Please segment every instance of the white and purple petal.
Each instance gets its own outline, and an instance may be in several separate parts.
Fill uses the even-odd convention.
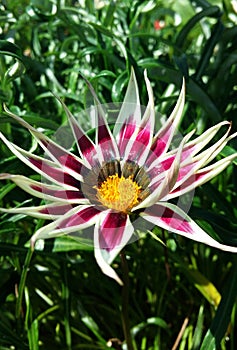
[[[127,138],[124,138],[124,136],[127,132],[126,133],[126,129],[133,128],[133,126],[139,125],[141,120],[141,113],[139,93],[138,86],[134,70],[132,67],[130,77],[126,93],[118,116],[114,128],[113,133],[117,140],[119,147],[122,146],[122,140],[124,139],[124,142],[127,142]]]
[[[16,156],[23,162],[32,169],[41,175],[46,179],[54,183],[64,185],[70,188],[76,188],[80,185],[80,181],[65,171],[60,167],[60,168],[53,162],[42,157],[37,156],[29,152],[24,150],[18,146],[7,140],[4,135],[0,131],[0,137],[2,140],[12,152]]]
[[[123,148],[124,152],[121,156],[126,161],[131,161],[135,162],[141,166],[144,164],[150,151],[154,130],[154,122],[155,116],[153,94],[152,89],[149,80],[145,71],[145,78],[149,99],[148,104],[143,117],[141,123],[137,124],[136,131],[129,139],[126,144],[126,148]]]
[[[97,149],[97,153],[98,151],[100,152],[102,160],[103,161],[107,162],[111,160],[112,159],[119,159],[120,157],[118,147],[113,135],[111,131],[110,130],[104,115],[101,113],[103,113],[99,107],[100,106],[96,106],[96,113],[97,117],[96,124],[96,141],[97,147],[98,149],[99,146],[99,150]]]
[[[101,104],[98,98],[92,85],[88,80],[84,78],[86,82],[95,101],[95,105],[92,108],[93,115],[95,120],[96,136],[96,143],[97,153],[99,153],[99,158],[101,165],[103,161],[109,161],[112,159],[119,159],[119,152],[117,144],[111,131],[108,125],[106,118],[106,114],[104,108]]]
[[[170,158],[168,164],[164,164],[161,166],[166,166],[168,170],[161,169],[156,176],[152,177],[150,176],[151,180],[150,185],[149,183],[148,189],[150,193],[144,200],[132,209],[132,211],[148,207],[154,204],[169,194],[172,190],[176,183],[179,172],[181,156],[182,156],[182,150],[185,144],[192,134],[192,132],[187,135],[182,141],[174,157]],[[150,174],[148,172],[148,177]]]
[[[134,233],[134,229],[129,218],[129,216],[123,213],[115,212],[111,210],[107,210],[100,215],[100,220],[96,222],[94,234],[94,245],[95,257],[98,264],[103,272],[110,277],[114,279],[120,284],[122,284],[122,282],[115,271],[110,265],[114,259],[129,241]]]
[[[86,166],[90,169],[92,168],[95,158],[97,161],[99,156],[95,145],[92,141],[86,134],[80,126],[78,122],[64,103],[63,101],[56,96],[62,105],[67,116],[69,121],[76,144],[78,151]]]
[[[48,184],[36,181],[24,176],[20,175],[16,175],[5,173],[0,174],[0,180],[10,180],[14,182],[18,186],[26,192],[33,196],[46,200],[74,204],[87,204],[90,202],[84,196],[84,195],[80,189],[66,189],[62,187]]]
[[[45,157],[50,158],[58,167],[62,167],[65,170],[76,178],[81,181],[83,179],[80,175],[81,170],[82,166],[85,166],[82,159],[73,154],[53,141],[42,133],[33,127],[23,119],[13,113],[4,105],[4,108],[8,115],[9,115],[19,123],[30,131],[30,132],[45,152]]]
[[[184,106],[185,98],[185,83],[183,79],[182,87],[176,104],[170,116],[162,128],[158,132],[155,136],[151,148],[151,152],[146,162],[147,167],[151,167],[153,163],[159,157],[166,153],[169,148],[174,135],[181,120],[182,115]]]
[[[174,189],[162,200],[167,200],[167,201],[173,198],[175,198],[193,190],[197,187],[200,186],[209,181],[219,174],[237,158],[237,154],[234,154],[224,158],[217,162],[212,164],[211,165],[201,169],[181,183],[179,187],[175,185]]]
[[[11,214],[23,214],[37,218],[49,220],[54,220],[60,217],[73,208],[70,204],[67,204],[55,202],[56,203],[52,203],[39,206],[19,207],[9,209],[1,208],[0,209],[1,212],[3,212]]]
[[[227,137],[229,133],[230,129],[229,127],[227,131],[214,145],[213,145],[206,150],[200,153],[194,157],[187,157],[187,159],[182,162],[181,163],[179,175],[176,183],[173,189],[182,187],[182,184],[195,178],[195,174],[214,159],[221,151],[229,141],[231,139],[236,136],[236,134],[230,135],[232,136]]]
[[[207,244],[208,245],[225,251],[237,253],[237,247],[234,247],[222,244],[218,242],[210,236],[197,225],[186,213],[176,206],[170,203],[160,202],[151,207],[146,209],[141,215],[144,219],[164,229],[177,234],[181,235],[198,242]]]
[[[44,226],[35,232],[31,239],[31,246],[34,247],[36,240],[43,239],[51,238],[68,234],[75,233],[79,231],[94,225],[98,219],[98,217],[102,212],[92,205],[80,205],[73,208],[67,212],[62,216],[56,220],[45,226]]]
[[[226,121],[223,121],[205,131],[201,135],[190,141],[186,144],[183,150],[182,154],[182,158],[181,160],[182,164],[186,164],[188,162],[193,159],[193,157],[203,149],[214,137],[220,129],[224,126],[230,126],[230,123]]]

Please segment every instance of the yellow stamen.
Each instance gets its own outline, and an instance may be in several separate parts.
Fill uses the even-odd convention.
[[[138,197],[141,190],[141,186],[138,186],[138,184],[132,180],[132,176],[127,177],[129,178],[119,177],[117,173],[116,175],[110,175],[100,186],[97,190],[97,197],[101,203],[103,205],[109,208],[119,211],[127,213],[131,210],[132,207],[139,203]]]

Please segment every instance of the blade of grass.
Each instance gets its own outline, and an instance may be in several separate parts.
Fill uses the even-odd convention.
[[[232,268],[232,272],[229,277],[229,280],[227,284],[220,303],[215,316],[211,325],[209,329],[206,334],[202,344],[200,350],[215,350],[219,345],[221,341],[225,334],[227,328],[230,321],[233,306],[236,300],[237,292],[237,264],[235,263]]]

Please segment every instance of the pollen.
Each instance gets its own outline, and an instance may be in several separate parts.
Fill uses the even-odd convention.
[[[119,177],[117,173],[114,175],[110,175],[100,186],[97,190],[97,197],[99,201],[100,201],[102,205],[120,212],[128,213],[135,205],[139,203],[139,195],[141,191],[141,186],[138,186],[138,184],[132,180],[132,175],[127,178],[123,177],[124,176]]]

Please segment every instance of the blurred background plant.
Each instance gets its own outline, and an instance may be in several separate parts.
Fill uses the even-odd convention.
[[[147,70],[153,86],[157,113],[167,116],[175,103],[183,75],[186,79],[187,87],[186,109],[180,131],[187,132],[195,127],[198,133],[222,120],[230,120],[236,131],[237,103],[237,4],[236,0],[175,0],[124,1],[54,0],[1,0],[0,7],[0,98],[14,112],[49,135],[53,135],[66,119],[62,109],[53,96],[51,91],[63,98],[72,113],[77,117],[93,101],[81,77],[81,73],[90,80],[102,102],[122,102],[132,65],[135,70],[139,84],[142,104],[146,103],[147,96],[142,71]],[[90,247],[80,244],[67,236],[47,241],[44,248],[31,255],[27,243],[34,230],[42,225],[42,221],[19,215],[1,214],[0,233],[0,349],[34,350],[41,349],[126,349],[121,321],[121,288],[101,273],[96,264]],[[237,330],[237,260],[234,255],[221,252],[191,241],[179,239],[158,229],[154,232],[167,243],[167,249],[148,236],[126,248],[130,279],[129,312],[133,348],[138,350],[169,349],[235,350],[237,346],[236,334]],[[206,231],[228,244],[237,245],[237,225],[236,168],[235,164],[211,182],[196,191],[190,214]],[[28,149],[35,150],[36,145],[23,128],[12,121],[1,109],[0,129],[13,141]],[[32,198],[10,183],[0,182],[0,207],[8,207],[33,202]],[[34,176],[4,145],[0,144],[0,171]],[[222,156],[233,153],[237,145],[235,141],[223,149]],[[80,121],[84,127],[90,127],[89,120]],[[120,272],[120,259],[115,262]]]

